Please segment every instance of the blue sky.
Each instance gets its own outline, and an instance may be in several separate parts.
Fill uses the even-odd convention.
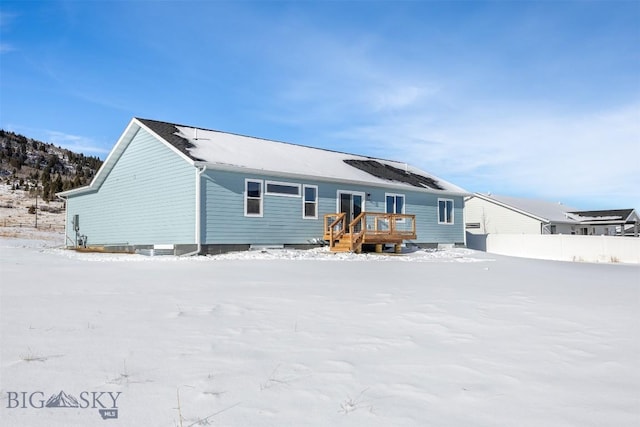
[[[104,158],[132,117],[150,118],[331,149],[406,161],[472,191],[559,201],[581,209],[640,207],[640,1],[501,1],[497,2],[429,1],[227,1],[109,1],[3,1],[0,5],[0,127]]]

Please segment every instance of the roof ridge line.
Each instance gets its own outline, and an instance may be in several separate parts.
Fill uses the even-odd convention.
[[[370,159],[375,160],[379,160],[401,164],[408,164],[407,162],[379,157],[377,157],[360,154],[351,153],[343,151],[317,147],[296,143],[260,137],[238,133],[200,127],[152,119],[148,119],[139,117],[133,117],[136,119],[142,121],[147,121],[176,126],[213,132],[253,139],[282,144],[323,151]]]

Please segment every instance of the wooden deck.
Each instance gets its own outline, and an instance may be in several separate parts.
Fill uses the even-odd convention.
[[[393,244],[398,252],[403,240],[416,239],[416,230],[415,215],[363,212],[348,224],[345,213],[330,214],[324,215],[324,239],[328,241],[331,251],[338,252],[353,252],[360,253],[364,244],[381,245],[375,247],[381,249],[382,244]]]

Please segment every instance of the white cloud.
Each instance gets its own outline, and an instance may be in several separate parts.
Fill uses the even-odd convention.
[[[94,154],[105,154],[109,152],[109,149],[106,149],[91,138],[50,130],[45,130],[46,135],[45,140],[55,145],[68,149],[77,153]]]
[[[14,51],[17,49],[12,45],[8,43],[0,42],[0,54],[2,54]]]
[[[408,161],[472,191],[481,191],[576,202],[586,208],[598,206],[640,206],[640,166],[640,104],[612,107],[597,107],[566,103],[559,99],[528,100],[520,93],[512,95],[507,82],[503,87],[496,81],[479,82],[477,75],[461,70],[455,75],[438,75],[419,62],[408,63],[390,54],[379,56],[381,41],[363,35],[346,43],[332,35],[313,31],[307,28],[300,40],[291,44],[281,66],[287,71],[280,82],[281,90],[266,114],[276,121],[299,127],[314,128],[318,144],[324,146],[347,142],[342,150]],[[551,111],[567,105],[566,110]]]
[[[640,164],[640,105],[632,105],[613,110],[576,114],[533,113],[514,107],[507,112],[488,112],[478,116],[463,111],[454,119],[437,119],[425,121],[419,110],[400,117],[381,117],[377,124],[344,129],[337,137],[366,142],[375,155],[405,159],[427,170],[447,178],[471,191],[492,191],[562,200],[583,200],[586,209],[589,202],[614,207],[640,207]]]
[[[0,29],[5,29],[11,26],[11,25],[15,20],[18,16],[18,14],[4,11],[0,11]]]
[[[8,123],[5,125],[7,130],[46,143],[53,144],[62,148],[65,148],[77,153],[81,153],[87,155],[95,155],[100,156],[109,152],[112,146],[105,148],[105,146],[92,138],[88,137],[70,134],[59,131],[30,127]]]
[[[408,161],[472,191],[481,191],[576,202],[578,207],[613,206],[640,206],[639,182],[640,108],[638,104],[604,108],[601,112],[581,105],[563,111],[550,111],[550,105],[567,105],[549,98],[549,105],[527,103],[527,99],[510,97],[508,85],[499,94],[489,89],[484,93],[477,79],[467,79],[464,71],[454,76],[429,73],[420,63],[407,64],[399,58],[377,56],[379,41],[365,36],[346,44],[330,35],[306,30],[305,37],[289,45],[289,52],[281,64],[286,71],[275,104],[268,107],[272,120],[299,127],[315,127],[318,144],[335,146],[338,140],[347,143],[342,150]]]
[[[10,28],[17,15],[12,13],[8,13],[0,10],[0,32],[6,32]],[[13,44],[9,43],[5,40],[0,41],[0,54],[3,54],[17,50]],[[6,38],[6,36],[0,36],[0,38]]]
[[[384,91],[380,91],[374,94],[373,105],[375,109],[380,110],[402,108],[412,104],[419,99],[422,91],[418,88],[414,86],[409,86],[407,87],[396,88],[391,87]]]

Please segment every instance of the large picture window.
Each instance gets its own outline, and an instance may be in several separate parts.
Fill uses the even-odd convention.
[[[263,182],[260,180],[255,180],[247,179],[245,182],[245,216],[263,217]]]
[[[454,201],[450,199],[438,199],[438,224],[454,224]]]
[[[318,219],[318,211],[317,207],[318,203],[318,187],[310,185],[304,185],[303,188],[303,218],[308,219]]]

